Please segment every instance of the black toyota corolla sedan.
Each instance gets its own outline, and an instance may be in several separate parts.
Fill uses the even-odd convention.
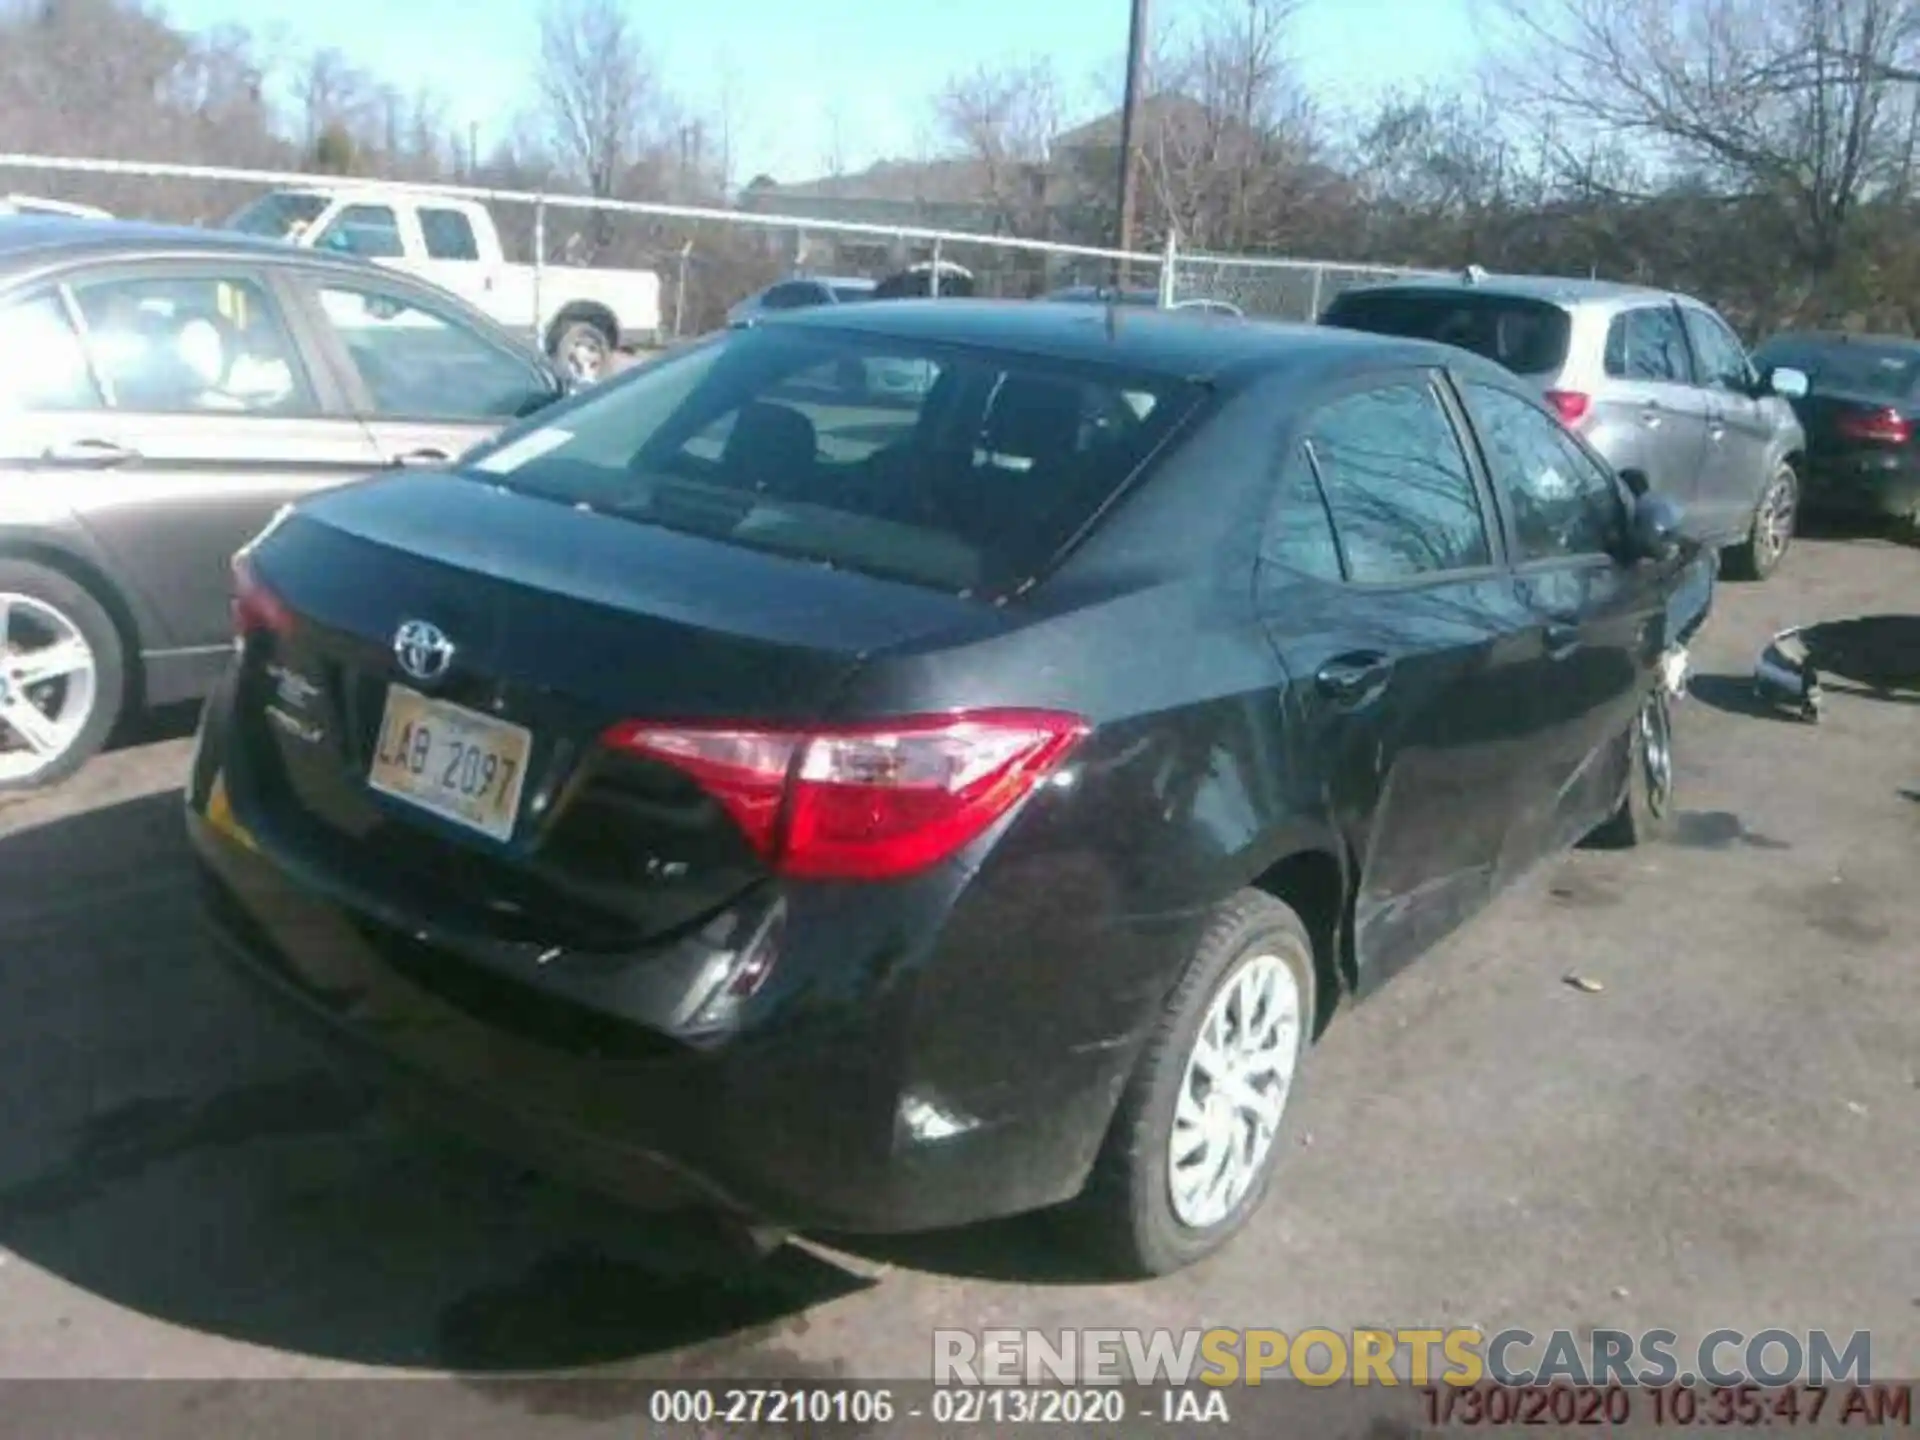
[[[1074,1201],[1082,1234],[1132,1274],[1168,1271],[1211,1251],[1247,1221],[1267,1191],[1306,1048],[1338,1005],[1379,985],[1537,864],[1594,832],[1635,843],[1669,814],[1673,769],[1664,674],[1670,596],[1709,563],[1676,538],[1674,510],[1610,471],[1515,379],[1464,352],[1394,338],[1091,307],[907,300],[803,312],[719,335],[545,412],[441,471],[395,474],[314,497],[283,513],[236,561],[236,661],[206,712],[186,801],[213,930],[246,969],[448,1116],[575,1177],[653,1201],[680,1192],[753,1225],[849,1232],[924,1230]],[[851,393],[849,373],[919,375],[917,385]]]

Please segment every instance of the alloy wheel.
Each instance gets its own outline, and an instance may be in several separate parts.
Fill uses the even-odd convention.
[[[96,656],[75,621],[42,600],[24,594],[0,592],[0,782],[27,781],[60,761],[80,738],[95,710],[99,694]]]
[[[1797,508],[1797,486],[1791,475],[1783,473],[1774,480],[1763,501],[1757,529],[1758,547],[1769,562],[1777,561],[1787,550],[1794,532]]]
[[[1180,1083],[1168,1148],[1170,1199],[1174,1218],[1191,1229],[1206,1229],[1225,1220],[1255,1186],[1268,1159],[1294,1081],[1303,1039],[1304,1021],[1301,987],[1290,965],[1271,953],[1249,957],[1221,983],[1199,1028]]]

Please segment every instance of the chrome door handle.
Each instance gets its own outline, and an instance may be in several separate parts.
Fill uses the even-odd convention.
[[[1316,686],[1323,695],[1339,704],[1357,704],[1369,698],[1383,688],[1390,676],[1392,663],[1389,657],[1377,652],[1359,652],[1334,658],[1321,666],[1314,676]]]
[[[391,457],[388,462],[389,466],[406,468],[427,467],[449,463],[453,457],[449,452],[435,447],[423,447]]]
[[[55,443],[44,450],[43,459],[57,463],[95,468],[109,468],[126,464],[141,458],[136,450],[113,441],[90,437]]]

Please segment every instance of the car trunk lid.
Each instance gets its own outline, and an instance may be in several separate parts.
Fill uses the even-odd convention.
[[[398,886],[441,921],[458,918],[502,937],[597,949],[621,949],[701,923],[770,872],[734,816],[680,768],[601,743],[612,728],[633,721],[794,725],[822,720],[853,670],[878,654],[1005,627],[1005,616],[981,602],[567,507],[452,474],[390,477],[323,496],[274,529],[247,559],[263,594],[242,669],[241,723],[259,763],[261,802],[286,843],[391,895]]]

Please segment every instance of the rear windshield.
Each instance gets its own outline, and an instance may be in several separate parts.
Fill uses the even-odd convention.
[[[1003,592],[1033,575],[1117,494],[1204,393],[1192,382],[974,349],[952,350],[884,337],[772,325],[731,331],[635,371],[533,429],[520,428],[472,455],[471,469],[520,491],[631,520],[964,594]]]
[[[1809,378],[1809,389],[1815,392],[1869,395],[1894,400],[1910,397],[1920,376],[1920,354],[1912,349],[1849,343],[1807,344],[1803,342],[1767,345],[1755,354],[1756,364],[1763,368],[1789,367],[1802,370]]]
[[[1353,292],[1335,299],[1320,323],[1379,334],[1435,341],[1466,349],[1523,376],[1541,376],[1557,371],[1566,361],[1570,332],[1570,317],[1558,306],[1525,298],[1451,292],[1375,292]]]
[[[272,192],[247,205],[228,218],[225,229],[276,239],[286,238],[299,226],[311,223],[327,206],[326,198],[314,195],[285,192]]]

